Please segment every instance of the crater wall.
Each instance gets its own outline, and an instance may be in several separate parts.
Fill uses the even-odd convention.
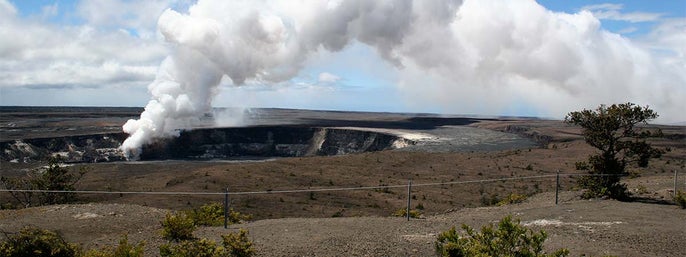
[[[337,155],[391,149],[396,145],[407,145],[415,142],[392,135],[370,131],[318,127],[296,126],[262,126],[260,127],[230,128],[210,128],[182,131],[179,137],[164,139],[143,147],[139,160],[166,160],[173,159],[200,160],[249,158],[315,156],[320,155]],[[25,139],[0,142],[0,149],[2,149],[2,160],[16,162],[32,162],[43,160],[52,155],[60,155],[68,162],[106,162],[127,160],[118,148],[128,135],[123,133],[110,133],[88,135]]]

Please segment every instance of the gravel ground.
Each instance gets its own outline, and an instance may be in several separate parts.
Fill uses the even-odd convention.
[[[550,251],[564,246],[572,252],[571,256],[587,255],[594,256],[610,254],[620,256],[684,256],[686,252],[683,243],[686,236],[686,212],[674,206],[637,203],[626,203],[609,200],[583,201],[579,200],[554,206],[552,194],[542,194],[523,204],[503,207],[471,208],[416,220],[407,221],[401,218],[383,217],[374,217],[315,219],[294,219],[264,220],[239,226],[249,229],[255,241],[259,256],[434,256],[434,242],[437,234],[448,229],[452,226],[459,226],[464,223],[474,227],[480,227],[485,224],[495,222],[507,215],[511,215],[535,230],[543,229],[550,235],[545,247]],[[208,228],[202,232],[208,235],[223,233],[221,228]],[[575,194],[567,193],[562,197],[575,198]]]
[[[533,229],[547,231],[549,238],[545,245],[549,251],[563,246],[571,250],[571,256],[588,255],[595,256],[608,254],[622,256],[686,256],[683,243],[686,236],[686,212],[676,206],[645,203],[629,203],[610,200],[578,200],[577,192],[562,192],[562,204],[555,206],[552,193],[543,193],[530,198],[525,203],[500,207],[468,208],[408,221],[403,218],[387,217],[295,218],[261,220],[232,226],[227,230],[221,227],[200,228],[195,235],[220,240],[220,235],[243,228],[248,229],[259,256],[434,256],[433,243],[438,233],[463,223],[476,227],[496,221],[507,215],[511,215]],[[59,231],[70,241],[80,243],[86,248],[114,245],[122,234],[128,234],[131,243],[146,240],[146,256],[157,256],[157,246],[164,243],[159,234],[160,222],[167,210],[134,205],[118,204],[86,204],[82,205],[62,205],[0,211],[0,231],[13,232],[26,225]]]

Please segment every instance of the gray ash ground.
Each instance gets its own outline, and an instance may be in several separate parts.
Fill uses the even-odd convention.
[[[426,130],[416,130],[409,132],[426,135],[428,137],[423,137],[415,140],[417,144],[407,146],[399,149],[405,151],[449,152],[488,151],[498,151],[516,149],[523,149],[539,147],[541,145],[533,140],[520,135],[472,127],[462,126],[439,126],[434,129]]]

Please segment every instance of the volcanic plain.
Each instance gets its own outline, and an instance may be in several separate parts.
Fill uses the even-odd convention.
[[[74,168],[85,168],[89,170],[76,185],[78,190],[137,192],[230,192],[230,206],[239,212],[252,215],[254,221],[233,225],[228,229],[249,228],[259,256],[431,256],[436,234],[463,223],[478,227],[511,215],[533,229],[544,229],[550,235],[545,247],[549,248],[568,247],[573,255],[666,256],[685,256],[686,212],[672,203],[674,170],[680,173],[678,185],[684,190],[686,174],[686,127],[649,125],[643,129],[661,129],[666,137],[649,139],[653,145],[666,150],[665,154],[645,168],[630,168],[631,176],[623,179],[636,199],[632,203],[605,199],[581,200],[574,183],[577,162],[585,160],[594,150],[585,143],[578,128],[566,125],[562,121],[530,118],[453,116],[424,114],[371,113],[275,109],[231,110],[241,117],[239,124],[250,127],[291,126],[359,130],[395,136],[404,143],[389,148],[332,155],[308,154],[295,157],[263,156],[199,159],[187,158],[143,161],[77,162],[68,163]],[[117,193],[113,194],[79,194],[79,203],[0,211],[0,231],[13,232],[27,225],[60,231],[68,240],[80,243],[87,248],[115,244],[122,234],[128,234],[131,241],[146,240],[146,254],[153,256],[162,240],[159,235],[160,221],[166,212],[191,208],[211,202],[222,202],[225,195],[162,195]],[[23,140],[120,133],[122,123],[140,113],[140,108],[59,108],[1,107],[0,112],[0,144],[14,145]],[[17,176],[46,164],[37,158],[16,158],[3,149],[0,170],[2,176]],[[422,210],[421,218],[408,221],[391,215],[408,204],[407,186],[410,181],[413,185],[410,195],[412,209]],[[493,205],[513,193],[529,196],[524,203],[499,206]],[[197,235],[218,239],[224,228],[201,228]],[[559,202],[555,204],[555,174],[562,173]],[[17,204],[8,193],[0,193],[0,203]],[[215,126],[209,114],[203,128]],[[310,192],[281,192],[294,190],[314,190]],[[353,190],[329,191],[337,188],[357,189]]]

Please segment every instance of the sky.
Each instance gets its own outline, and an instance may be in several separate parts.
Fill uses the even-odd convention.
[[[174,119],[174,128],[187,121],[173,118],[201,114],[209,107],[268,107],[360,111],[441,113],[451,114],[526,116],[561,118],[568,112],[605,104],[629,102],[651,106],[661,115],[660,121],[667,123],[686,121],[686,24],[686,0],[587,1],[524,0],[506,1],[445,0],[409,1],[306,1],[297,5],[290,1],[209,1],[171,0],[167,1],[89,0],[78,1],[0,0],[0,106],[138,106],[165,113],[161,119]]]

